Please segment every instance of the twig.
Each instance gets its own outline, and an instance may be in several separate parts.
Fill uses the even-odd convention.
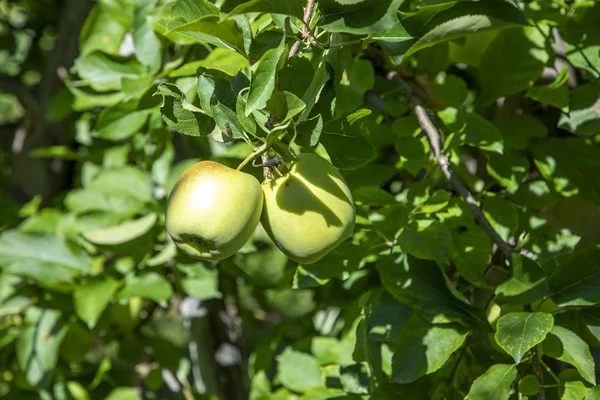
[[[566,67],[568,71],[568,81],[569,87],[573,88],[577,86],[577,79],[575,69],[567,59],[566,56],[566,52],[564,43],[558,29],[552,28],[551,32],[554,43],[554,49],[556,57],[554,63],[554,68],[558,74]]]
[[[273,177],[269,167],[268,166],[264,166],[263,169],[263,175],[266,180],[273,179]],[[268,164],[270,159],[268,153],[266,153],[266,152],[262,154],[262,164]]]
[[[261,155],[267,151],[267,147],[266,144],[264,144],[256,148],[240,163],[236,169],[237,170],[239,171],[251,161],[253,160],[260,155]]]
[[[545,400],[544,380],[543,373],[541,369],[540,364],[539,357],[537,349],[537,345],[530,349],[530,354],[532,362],[532,369],[539,382],[540,388],[537,397],[538,400]]]
[[[454,188],[465,201],[480,226],[489,234],[493,241],[506,256],[510,256],[514,249],[500,237],[483,213],[473,195],[465,185],[452,171],[448,160],[441,150],[441,136],[418,97],[414,95],[410,85],[395,72],[389,76],[403,88],[409,100],[413,105],[419,123],[426,135],[430,144],[431,150],[439,165],[444,175],[450,182]]]
[[[298,34],[298,38],[292,47],[289,54],[288,58],[291,58],[297,54],[299,50],[301,43],[302,39],[309,36],[310,32],[309,25],[312,17],[315,0],[308,0],[305,9],[304,7],[303,24],[301,28],[302,32]]]
[[[539,382],[540,388],[537,397],[538,400],[545,400],[544,378],[542,369],[541,368],[539,355],[537,349],[537,345],[534,345],[529,351],[531,359],[532,365],[532,369]],[[533,312],[531,305],[525,305],[525,310],[529,312]]]

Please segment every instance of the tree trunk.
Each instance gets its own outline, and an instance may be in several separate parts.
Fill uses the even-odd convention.
[[[62,7],[63,11],[62,16],[58,24],[58,34],[55,47],[51,55],[46,58],[46,62],[42,71],[42,78],[38,90],[36,109],[32,116],[32,126],[30,130],[22,129],[16,133],[13,145],[12,171],[13,187],[12,193],[17,201],[24,202],[37,194],[41,195],[47,204],[60,192],[71,185],[73,164],[63,160],[46,160],[33,157],[29,154],[33,149],[58,145],[72,146],[74,142],[71,132],[72,126],[72,118],[56,122],[48,121],[47,114],[51,100],[64,88],[63,80],[78,54],[78,40],[81,29],[94,4],[93,0],[65,0]]]

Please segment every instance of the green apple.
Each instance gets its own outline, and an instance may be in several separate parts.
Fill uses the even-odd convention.
[[[261,223],[274,242],[291,259],[302,264],[309,264],[318,261],[351,235],[355,224],[355,209],[351,193],[339,171],[326,160],[314,154],[306,153],[300,155],[297,161],[291,164],[289,174],[266,181],[262,184],[264,203]]]
[[[259,221],[263,202],[263,196],[260,184],[256,178],[250,175],[211,161],[200,161],[184,171],[174,186],[169,198],[166,214],[166,226],[169,234],[178,247],[185,253],[195,258],[214,261],[220,260],[235,254],[251,236]]]

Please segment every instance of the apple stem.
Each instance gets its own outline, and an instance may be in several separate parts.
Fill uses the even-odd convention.
[[[251,161],[257,157],[264,154],[267,150],[267,146],[266,144],[262,144],[262,145],[256,148],[240,163],[236,169],[237,170],[239,171]]]
[[[271,167],[265,166],[263,168],[263,174],[264,178],[268,180],[273,178],[270,168]],[[263,165],[268,163],[269,161],[269,156],[267,152],[264,152],[261,156]]]

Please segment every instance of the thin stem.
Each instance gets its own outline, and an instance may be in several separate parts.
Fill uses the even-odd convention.
[[[261,155],[267,151],[267,146],[268,145],[264,144],[254,149],[244,160],[240,163],[236,169],[236,170],[240,171],[242,169],[251,161],[257,157]]]
[[[185,399],[186,400],[195,400],[193,393],[189,387],[186,387],[182,388],[182,393]]]
[[[538,400],[544,400],[546,399],[544,387],[544,379],[542,370],[540,364],[540,360],[537,349],[537,345],[530,349],[530,353],[533,371],[535,375],[538,379],[540,387],[537,397]]]
[[[299,50],[301,43],[302,39],[310,34],[309,26],[312,18],[313,11],[315,0],[307,0],[306,8],[305,6],[304,10],[302,32],[298,34],[298,38],[292,47],[289,54],[288,58],[291,58],[297,54]]]
[[[538,346],[536,345],[529,350],[530,358],[531,356],[532,369],[535,375],[538,379],[540,387],[537,397],[538,400],[544,400],[546,399],[544,387],[544,378],[542,370],[540,364],[541,361],[538,352]],[[529,303],[524,307],[526,311],[531,312],[533,311],[532,307]]]
[[[272,175],[269,167],[263,167],[263,175],[265,180],[272,179],[273,177]],[[269,159],[269,155],[266,152],[262,154],[262,160],[263,164],[264,164],[268,163]]]
[[[555,56],[554,67],[558,75],[566,66],[568,73],[568,79],[569,87],[573,88],[578,86],[576,73],[575,69],[572,65],[567,58],[566,53],[564,42],[557,28],[551,28],[551,33],[552,39],[554,43],[554,49],[556,57]]]
[[[345,46],[357,44],[361,44],[363,41],[363,39],[356,39],[358,40],[354,40],[340,43],[327,45],[329,49],[337,48]]]
[[[409,100],[413,105],[416,116],[421,127],[427,136],[433,155],[436,159],[444,175],[459,194],[463,198],[479,224],[489,235],[497,246],[506,256],[510,256],[514,249],[500,237],[487,218],[486,218],[473,195],[463,182],[452,172],[450,164],[446,156],[442,153],[441,136],[418,97],[414,94],[410,85],[396,73],[390,77],[403,88]]]
[[[556,382],[560,384],[561,383],[560,380],[547,364],[540,358],[540,363],[548,373]],[[550,385],[546,385],[546,387],[550,387]]]

